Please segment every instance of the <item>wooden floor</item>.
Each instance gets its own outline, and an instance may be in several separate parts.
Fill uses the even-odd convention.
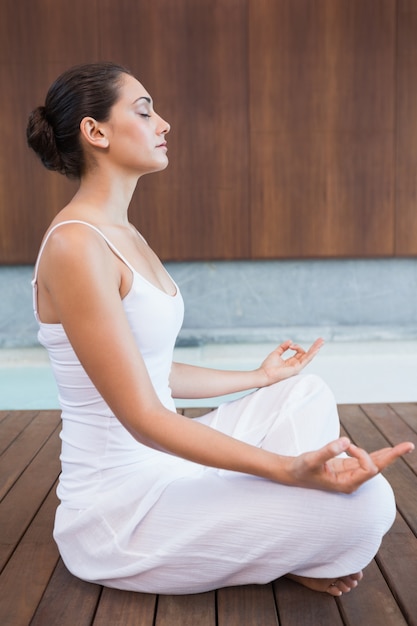
[[[52,538],[53,517],[57,502],[55,491],[59,470],[59,438],[60,420],[58,411],[2,411],[0,419],[0,626],[85,626],[342,626],[417,626],[417,452],[398,462],[385,472],[396,493],[398,513],[394,526],[385,538],[376,558],[365,571],[365,578],[357,589],[339,599],[315,593],[285,579],[267,585],[226,588],[204,594],[184,596],[160,596],[111,590],[75,579],[64,567]],[[342,405],[340,411],[343,428],[353,441],[371,450],[404,440],[412,440],[417,444],[417,404]]]

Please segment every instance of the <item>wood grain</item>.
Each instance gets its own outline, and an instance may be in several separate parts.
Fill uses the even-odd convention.
[[[414,464],[398,461],[387,474],[397,497],[397,515],[394,525],[384,538],[377,556],[365,570],[364,579],[357,589],[339,599],[313,592],[287,579],[281,579],[269,584],[225,588],[203,594],[177,596],[146,594],[115,590],[84,582],[72,576],[59,558],[52,534],[54,513],[57,505],[56,490],[59,442],[58,431],[51,419],[53,412],[0,411],[0,440],[6,439],[8,443],[0,454],[0,464],[8,489],[0,503],[0,537],[6,550],[0,563],[0,623],[12,626],[55,624],[74,624],[100,626],[166,626],[185,626],[197,623],[206,626],[271,626],[279,624],[283,626],[356,626],[361,623],[370,626],[417,626],[417,596],[415,592],[417,553],[417,538],[415,494],[417,476]],[[417,425],[417,403],[396,404],[392,405],[343,405],[339,407],[343,430],[358,444],[370,450],[394,442],[399,435],[415,433]],[[52,430],[49,439],[35,434],[37,424],[45,424]],[[198,407],[185,412],[191,417],[202,413]],[[24,459],[23,463],[8,463],[15,456]],[[10,422],[16,416],[16,429],[11,428]],[[27,436],[31,428],[34,437]]]

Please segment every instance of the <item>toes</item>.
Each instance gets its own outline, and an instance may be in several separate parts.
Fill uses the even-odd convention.
[[[344,576],[336,579],[330,579],[310,578],[291,574],[287,574],[287,577],[304,586],[315,591],[325,592],[335,597],[340,597],[343,593],[347,593],[357,586],[359,582],[363,577],[362,571],[348,576]]]
[[[347,593],[351,591],[351,589],[357,586],[357,581],[349,581],[349,582],[342,580],[341,579],[338,583],[338,587],[343,593]]]
[[[342,591],[339,589],[338,584],[339,581],[335,581],[335,582],[330,584],[326,592],[333,596],[335,596],[337,597],[342,595]]]
[[[330,584],[327,591],[332,595],[337,596],[350,592],[354,588],[356,587],[363,576],[362,572],[359,573],[337,579],[337,580]]]

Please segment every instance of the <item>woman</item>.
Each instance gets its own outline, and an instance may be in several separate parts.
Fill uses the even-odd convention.
[[[340,435],[335,401],[325,384],[315,376],[299,375],[323,344],[318,339],[308,351],[286,340],[255,371],[239,372],[213,370],[172,362],[174,343],[182,322],[183,305],[179,289],[143,238],[128,221],[128,206],[140,176],[166,168],[169,125],[155,112],[149,93],[126,69],[106,62],[72,68],[57,79],[47,94],[45,105],[31,112],[26,137],[46,167],[81,181],[73,200],[56,215],[43,241],[34,272],[34,310],[39,323],[39,340],[48,350],[57,382],[62,410],[62,470],[58,493],[61,502],[56,515],[54,535],[67,568],[80,578],[118,588],[158,593],[193,593],[228,585],[266,582],[286,574],[305,586],[337,596],[355,587],[395,517],[395,504],[389,484],[377,473],[414,446],[409,442],[368,454]],[[173,398],[206,397],[259,388],[242,399],[226,404],[194,421],[176,414]],[[289,349],[293,356],[282,358]]]

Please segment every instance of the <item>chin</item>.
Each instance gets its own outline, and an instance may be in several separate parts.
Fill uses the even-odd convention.
[[[145,170],[143,169],[140,173],[140,175],[144,175],[148,174],[155,173],[165,170],[169,163],[167,158],[166,161],[162,163],[162,162],[157,163],[151,166]]]
[[[166,169],[169,163],[168,158],[167,158],[162,162],[158,162],[160,163],[156,164],[154,169],[151,170],[154,172],[162,171]]]

